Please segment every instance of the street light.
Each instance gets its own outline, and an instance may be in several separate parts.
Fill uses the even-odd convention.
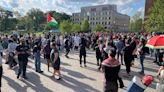
[[[33,16],[34,24],[34,30],[37,28],[35,27],[36,25],[35,21],[36,23],[36,18],[37,17]]]

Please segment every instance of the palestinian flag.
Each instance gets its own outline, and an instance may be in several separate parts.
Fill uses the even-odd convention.
[[[57,22],[50,14],[49,12],[47,16],[47,20],[48,24],[52,27],[51,28],[59,26]]]

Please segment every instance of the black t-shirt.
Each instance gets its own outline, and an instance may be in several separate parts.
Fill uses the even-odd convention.
[[[28,56],[30,55],[26,52],[30,49],[29,46],[25,45],[19,45],[16,47],[16,51],[22,53],[20,52],[24,52],[24,54],[18,54],[18,60],[21,61],[28,61]]]

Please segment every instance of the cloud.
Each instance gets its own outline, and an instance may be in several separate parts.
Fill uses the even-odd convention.
[[[71,14],[75,12],[80,12],[80,8],[86,6],[96,5],[105,4],[116,4],[118,8],[118,11],[122,12],[120,13],[128,14],[135,9],[134,8],[133,6],[130,6],[135,3],[137,3],[143,0],[0,0],[0,6],[9,10],[18,11],[22,13],[22,14],[26,14],[27,11],[32,8],[38,8],[43,11],[45,12],[50,10],[54,10],[60,12],[65,12],[69,14]],[[143,13],[143,9],[138,9],[137,7],[137,9],[142,11]]]
[[[142,13],[142,17],[144,17],[144,13],[145,9],[144,7],[140,7],[140,9],[139,7],[137,11],[141,12]]]
[[[140,7],[137,11],[143,12],[144,11],[144,7]]]
[[[121,9],[121,13],[129,15],[133,10],[133,8],[131,7],[127,7],[129,8],[126,8],[122,10]]]

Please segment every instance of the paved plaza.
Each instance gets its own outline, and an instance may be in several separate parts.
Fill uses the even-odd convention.
[[[51,77],[53,71],[52,67],[49,73],[47,70],[46,60],[42,60],[42,62],[41,69],[45,72],[42,74],[36,73],[35,70],[34,64],[34,60],[30,59],[29,60],[27,71],[27,75],[28,79],[27,80],[19,79],[16,78],[17,68],[13,70],[9,70],[7,65],[3,64],[4,72],[2,80],[2,92],[103,92],[102,73],[98,71],[98,68],[96,64],[95,53],[90,51],[88,51],[87,56],[87,67],[85,68],[86,67],[81,68],[79,64],[79,56],[78,52],[74,52],[70,53],[70,57],[69,59],[65,58],[64,54],[61,54],[61,63],[62,61],[61,68],[61,72],[63,76],[63,79],[59,81]],[[145,92],[155,92],[155,86],[158,81],[155,76],[156,76],[157,69],[160,67],[155,64],[154,64],[152,59],[150,58],[145,60],[145,73],[151,75],[153,75],[155,78],[154,82],[147,88]],[[122,66],[121,69],[120,75],[123,79],[125,86],[127,87],[133,76],[129,78],[126,77],[125,66]],[[139,69],[139,65],[137,61],[137,59],[132,69],[132,75],[137,75],[141,77],[143,77],[138,74]],[[124,89],[119,89],[119,92],[126,92],[126,88]]]

